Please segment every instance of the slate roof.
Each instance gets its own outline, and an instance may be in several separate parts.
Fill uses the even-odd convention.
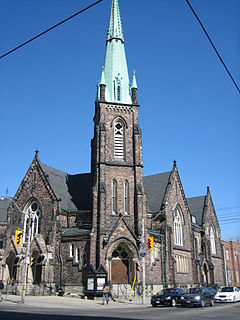
[[[74,237],[81,236],[90,235],[90,232],[92,232],[88,229],[82,229],[75,227],[71,228],[66,228],[62,229],[61,235],[63,236],[61,237]]]
[[[164,197],[169,180],[171,172],[164,172],[166,173],[162,173],[143,177],[144,188],[146,196],[147,202],[147,212],[150,213],[158,213],[160,210]]]
[[[7,210],[11,202],[9,199],[3,199],[5,200],[0,199],[0,223],[6,223],[7,221]]]
[[[205,198],[207,197],[203,196],[199,196],[199,197],[188,198],[187,201],[190,211],[190,213],[196,217],[197,223],[197,224],[201,226],[202,225],[202,221],[204,210]]]
[[[91,197],[91,175],[90,173],[71,175],[41,163],[41,166],[44,172],[47,176],[48,181],[57,197],[61,199],[60,204],[61,209],[72,212],[75,211],[88,211],[91,209],[91,205],[90,201]]]

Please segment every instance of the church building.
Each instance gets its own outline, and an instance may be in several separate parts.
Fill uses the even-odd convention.
[[[96,272],[105,273],[114,294],[119,295],[129,291],[136,277],[136,289],[141,288],[143,267],[140,260],[145,256],[145,280],[147,292],[150,295],[162,288],[171,287],[180,287],[185,289],[191,286],[224,286],[224,267],[220,228],[209,188],[206,188],[206,194],[187,200],[175,160],[170,171],[143,177],[142,141],[142,133],[138,117],[140,109],[135,71],[133,71],[130,82],[118,0],[112,0],[109,26],[107,32],[105,61],[97,91],[94,119],[94,131],[91,143],[91,172],[72,175],[50,167],[41,162],[37,151],[13,199],[5,198],[0,201],[0,276],[11,291],[21,294],[25,280],[27,293],[44,294],[64,286],[66,293],[85,294],[88,274]],[[20,230],[22,238],[18,244],[15,238],[16,230]],[[147,249],[147,239],[153,239],[153,248]]]

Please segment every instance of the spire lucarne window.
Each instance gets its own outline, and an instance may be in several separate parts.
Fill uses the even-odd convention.
[[[114,157],[120,159],[124,159],[124,126],[122,122],[123,121],[117,120],[114,125]]]

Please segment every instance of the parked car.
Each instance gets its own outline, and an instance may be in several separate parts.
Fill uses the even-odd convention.
[[[214,293],[213,293],[207,288],[199,287],[195,287],[197,288],[190,288],[188,291],[188,293],[184,294],[182,298],[180,300],[181,304],[183,307],[190,306],[199,306],[203,307],[206,305],[214,306]]]
[[[214,288],[212,287],[208,287],[206,288],[210,290],[210,291],[214,296],[215,298],[215,296],[217,292],[218,291]]]
[[[169,289],[164,289],[158,293],[152,296],[151,301],[151,303],[153,307],[157,307],[159,305],[171,306],[175,307],[178,304],[180,304],[180,300],[184,293],[184,292],[182,289],[178,288],[167,288]]]
[[[240,301],[240,290],[236,287],[223,287],[220,292],[218,292],[215,296],[215,301],[218,302],[235,302]]]

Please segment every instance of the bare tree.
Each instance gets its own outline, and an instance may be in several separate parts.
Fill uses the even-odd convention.
[[[232,241],[240,243],[240,234],[236,234],[238,235],[231,236],[229,239],[229,241]]]

